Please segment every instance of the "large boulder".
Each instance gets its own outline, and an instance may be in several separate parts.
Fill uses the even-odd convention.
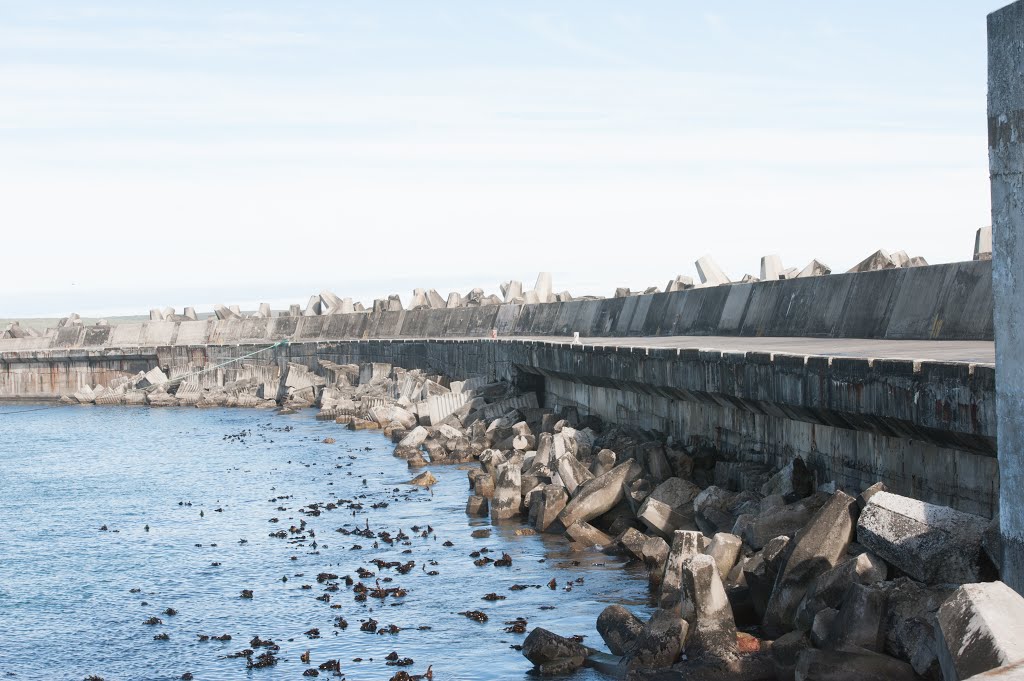
[[[879,585],[887,588],[886,639],[885,651],[895,657],[909,661],[917,673],[926,678],[933,679],[941,677],[938,655],[939,638],[937,634],[938,624],[935,616],[940,606],[945,602],[955,589],[952,585],[936,586],[927,586],[906,577]]]
[[[886,593],[878,587],[859,584],[852,584],[846,594],[831,628],[827,642],[828,647],[836,649],[846,649],[857,648],[882,653],[885,646]]]
[[[586,648],[581,644],[570,639],[559,636],[545,629],[537,627],[533,630],[523,642],[522,653],[537,669],[543,675],[567,673],[579,668],[583,665],[588,653]]]
[[[885,581],[889,567],[880,559],[869,552],[865,552],[845,560],[834,567],[817,576],[808,588],[805,596],[797,609],[794,621],[795,628],[805,631],[809,629],[817,612],[825,608],[838,608],[851,585],[856,584],[870,585]]]
[[[669,539],[676,530],[696,530],[693,502],[701,492],[700,488],[691,482],[672,476],[659,485],[654,490],[643,502],[638,510],[637,517],[651,530]]]
[[[738,517],[731,533],[742,537],[745,543],[755,550],[762,548],[768,541],[778,536],[793,536],[808,523],[817,511],[829,497],[824,494],[817,494],[790,504],[761,509],[759,514],[743,514]]]
[[[886,492],[879,492],[872,495],[861,514],[857,526],[857,541],[884,560],[915,579],[929,584],[977,582],[990,574],[991,566],[982,549],[982,540],[989,521],[985,518]]]
[[[627,609],[619,605],[610,605],[602,611],[597,620],[596,628],[613,655],[624,655],[634,644],[640,636],[645,626],[645,622]]]
[[[799,656],[795,672],[795,681],[916,681],[917,677],[910,665],[894,658],[866,651],[852,651],[819,650],[808,647]]]
[[[619,465],[606,472],[583,483],[571,500],[561,512],[558,518],[566,528],[578,521],[589,521],[611,510],[624,499],[624,487],[642,474],[642,470],[635,460],[630,460]]]
[[[624,656],[623,663],[626,670],[645,669],[657,669],[670,666],[679,659],[687,639],[688,623],[675,612],[657,609],[644,626],[634,643]]]
[[[940,632],[939,661],[945,681],[964,679],[997,667],[1024,660],[1024,599],[1003,582],[963,584],[939,609],[937,617]]]
[[[854,498],[840,491],[834,494],[807,525],[795,537],[790,551],[780,572],[765,612],[764,625],[766,632],[771,636],[777,636],[793,628],[794,615],[812,580],[822,573],[834,567],[845,554],[853,535],[856,521],[857,504]]]

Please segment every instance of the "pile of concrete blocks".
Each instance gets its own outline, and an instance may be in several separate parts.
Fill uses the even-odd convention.
[[[927,260],[919,256],[911,257],[904,251],[889,252],[884,249],[880,249],[849,269],[847,273],[859,273],[890,269],[928,266]]]
[[[9,323],[1,335],[0,338],[7,339],[28,338],[41,337],[40,331],[32,327],[22,327],[18,321],[14,321]]]
[[[196,321],[197,317],[193,307],[185,307],[182,314],[177,314],[172,306],[163,308],[152,308],[149,313],[150,321],[165,321],[169,322]]]

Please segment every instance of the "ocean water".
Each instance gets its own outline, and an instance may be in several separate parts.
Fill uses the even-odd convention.
[[[643,569],[595,551],[570,553],[559,536],[517,536],[518,520],[498,526],[464,515],[468,486],[465,467],[428,467],[440,482],[430,491],[402,484],[413,476],[381,433],[348,431],[333,423],[316,421],[311,410],[287,417],[257,410],[121,407],[55,407],[30,413],[3,415],[25,406],[0,406],[0,678],[37,679],[173,680],[190,672],[195,679],[294,679],[332,659],[349,681],[386,681],[402,669],[415,676],[432,667],[434,680],[524,679],[531,665],[515,647],[526,635],[504,630],[519,617],[564,635],[582,634],[587,644],[604,649],[595,629],[596,616],[610,602],[630,606],[643,616],[651,611]],[[248,670],[245,657],[228,657],[249,647],[253,636],[279,645],[276,665]],[[342,578],[347,575],[371,588],[401,588],[406,595],[360,600]],[[512,566],[475,565],[471,552],[485,557],[511,556]],[[397,634],[362,631],[360,627],[371,618],[378,629],[398,626]],[[416,562],[406,573],[370,562]],[[411,666],[389,666],[385,657],[394,652]],[[479,622],[458,613],[482,610],[488,621]],[[599,679],[595,671],[583,670],[572,678]],[[473,538],[472,531],[491,528],[491,537]],[[338,580],[316,581],[321,572],[339,575]],[[228,634],[229,641],[200,640]],[[318,678],[341,678],[321,670]],[[360,578],[360,567],[375,574]],[[370,537],[345,533],[360,529]],[[491,592],[504,599],[483,600]]]

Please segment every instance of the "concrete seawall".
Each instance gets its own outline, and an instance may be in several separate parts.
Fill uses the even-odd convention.
[[[744,466],[778,466],[800,453],[820,477],[854,488],[882,480],[896,492],[991,517],[998,505],[994,370],[987,364],[846,358],[758,352],[724,352],[694,349],[575,346],[564,343],[508,339],[504,340],[430,340],[298,342],[268,351],[244,363],[300,363],[321,374],[320,359],[340,363],[382,362],[443,373],[458,378],[478,376],[509,379],[538,392],[545,406],[574,406],[612,422],[632,425],[670,435],[700,455],[735,461],[735,475],[742,475]],[[0,354],[0,397],[52,397],[153,367],[210,366],[258,350],[259,344],[213,344],[91,349],[61,349]],[[232,381],[241,364],[225,367],[222,380]]]
[[[286,338],[296,341],[325,341],[345,339],[486,337],[494,328],[500,336],[569,336],[578,331],[583,337],[668,336],[778,336],[907,340],[993,340],[991,261],[974,261],[933,266],[721,286],[621,298],[527,305],[508,304],[473,307],[353,313],[335,315],[170,322],[152,322],[103,327],[72,326],[59,329],[53,337],[0,339],[0,352],[72,348],[113,348],[274,342]]]

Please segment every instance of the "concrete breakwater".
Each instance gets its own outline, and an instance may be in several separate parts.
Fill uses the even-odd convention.
[[[521,649],[542,674],[566,673],[585,665],[628,679],[881,679],[964,678],[993,669],[1022,653],[1007,627],[1024,612],[1024,600],[997,579],[1000,559],[997,526],[985,518],[891,493],[881,482],[857,491],[817,477],[799,455],[777,469],[748,472],[736,485],[728,461],[710,461],[683,445],[637,428],[615,425],[571,407],[552,409],[539,406],[536,393],[482,377],[466,381],[383,363],[327,364],[331,384],[293,385],[281,399],[288,410],[320,404],[320,418],[332,419],[354,430],[379,429],[395,443],[394,455],[406,462],[412,474],[427,464],[471,464],[466,514],[491,518],[491,523],[520,522],[537,531],[564,535],[574,550],[624,553],[646,566],[656,610],[646,621],[618,605],[609,606],[596,621],[608,653],[544,629],[533,629]],[[413,484],[432,485],[431,473],[413,476]],[[480,564],[514,559],[480,556]]]
[[[301,315],[297,309],[276,318],[266,315],[195,321],[168,321],[88,327],[71,322],[40,337],[17,334],[0,337],[0,352],[71,348],[112,348],[273,342],[286,338],[296,341],[328,341],[346,339],[441,338],[487,337],[494,330],[499,337],[571,336],[575,332],[584,337],[671,336],[760,336],[921,340],[993,340],[991,261],[981,261],[749,283],[740,283],[613,298],[525,304],[492,301],[454,307],[377,308],[373,310]]]
[[[775,468],[799,454],[821,477],[856,489],[882,479],[893,491],[989,517],[997,510],[998,470],[995,456],[994,375],[992,365],[957,362],[916,362],[912,360],[876,360],[761,352],[727,352],[694,349],[575,346],[567,342],[512,340],[379,341],[297,342],[185,381],[170,392],[151,390],[148,396],[136,390],[140,375],[159,367],[161,373],[145,384],[176,379],[261,349],[257,344],[50,350],[0,353],[0,398],[52,399],[63,396],[101,403],[140,403],[275,406],[300,386],[328,386],[335,380],[332,365],[384,363],[436,372],[457,379],[476,377],[507,381],[536,393],[543,406],[571,407],[613,423],[659,432],[709,457],[731,462],[733,478],[740,479],[749,470]]]

